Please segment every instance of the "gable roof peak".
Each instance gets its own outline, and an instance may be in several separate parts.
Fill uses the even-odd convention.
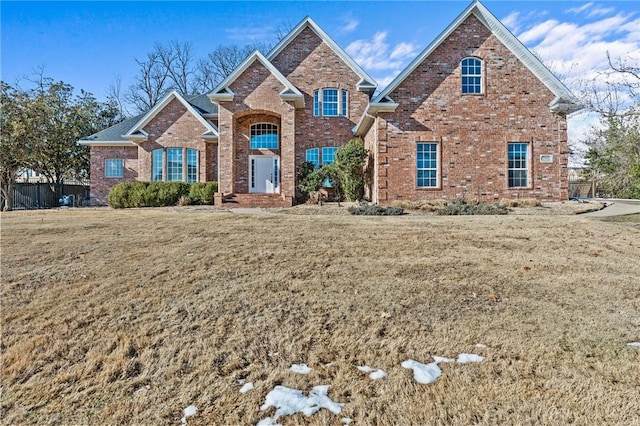
[[[206,130],[204,134],[211,134],[216,140],[218,135],[217,129],[203,117],[201,113],[196,110],[194,106],[175,90],[173,90],[168,93],[138,120],[136,124],[127,131],[122,137],[133,142],[146,140],[148,135],[143,129],[148,123],[174,99],[180,102],[186,109],[190,113],[204,126]]]
[[[274,59],[306,28],[310,29],[342,59],[360,78],[357,86],[360,91],[373,93],[377,87],[377,84],[373,78],[368,75],[364,69],[357,64],[312,18],[307,15],[284,37],[279,41],[267,55],[269,61]]]
[[[229,86],[256,61],[260,62],[285,88],[280,93],[281,97],[286,100],[293,100],[296,108],[300,108],[304,107],[304,96],[260,51],[255,50],[229,75],[208,94],[209,99],[213,102],[228,101],[232,101],[235,95]]]
[[[515,35],[486,8],[480,0],[473,0],[443,32],[434,40],[382,91],[372,100],[372,104],[379,103],[392,92],[422,63],[428,58],[438,46],[442,43],[468,18],[472,15],[476,18],[486,27],[556,96],[553,102],[549,105],[552,109],[560,112],[569,113],[577,111],[582,108],[575,97],[565,85],[527,48],[517,39]]]

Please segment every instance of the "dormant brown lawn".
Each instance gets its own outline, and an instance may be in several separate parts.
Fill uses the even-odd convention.
[[[640,424],[640,350],[626,344],[640,340],[640,227],[626,222],[605,222],[578,216],[533,216],[451,217],[412,215],[397,217],[359,217],[344,215],[241,215],[209,209],[169,208],[128,210],[94,209],[2,213],[2,319],[1,420],[4,424],[179,424],[185,407],[195,404],[198,413],[187,419],[189,425],[251,425],[274,414],[275,409],[259,410],[276,384],[308,392],[314,385],[329,385],[328,397],[344,405],[338,416],[323,409],[309,419],[301,414],[278,418],[280,424],[340,425],[344,416],[357,425],[496,424]],[[443,375],[433,384],[418,384],[400,364],[408,359],[430,364],[433,355],[455,357],[462,352],[485,356],[484,362],[469,364],[440,364]],[[356,368],[359,364],[385,370],[389,376],[374,381]],[[306,363],[313,370],[306,376],[288,371],[292,364]],[[241,395],[242,378],[256,387]]]

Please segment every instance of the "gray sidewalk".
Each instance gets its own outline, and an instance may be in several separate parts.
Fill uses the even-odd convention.
[[[600,199],[597,201],[602,201],[607,203],[607,206],[601,210],[584,214],[583,216],[594,217],[606,217],[617,216],[640,213],[640,200],[624,200]]]

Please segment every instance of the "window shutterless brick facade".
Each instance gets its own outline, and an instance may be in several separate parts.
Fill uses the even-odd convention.
[[[502,198],[537,198],[543,200],[562,200],[568,197],[567,163],[568,159],[566,114],[580,109],[573,96],[480,2],[473,2],[386,88],[372,98],[376,86],[369,76],[309,18],[304,19],[265,56],[258,52],[252,54],[208,95],[186,99],[173,91],[146,114],[80,141],[91,146],[92,202],[104,205],[111,185],[120,182],[176,179],[219,182],[218,202],[233,196],[237,205],[284,206],[294,203],[296,167],[308,160],[320,165],[329,162],[336,149],[357,135],[362,137],[369,152],[365,167],[366,197],[385,205],[396,200],[448,199],[457,198],[492,201]],[[105,177],[106,159],[122,160],[122,177]],[[118,176],[116,162],[108,175]]]
[[[371,187],[367,191],[381,203],[387,204],[397,200],[443,199],[462,198],[486,201],[493,201],[503,198],[537,198],[543,200],[562,200],[568,198],[566,169],[568,160],[566,118],[564,114],[551,112],[549,106],[555,96],[537,77],[474,16],[469,16],[450,36],[389,95],[399,105],[394,112],[380,114],[366,138],[368,147],[372,150]],[[416,184],[418,177],[416,144],[422,141],[437,141],[442,163],[438,175],[441,182],[437,191]],[[508,144],[513,141],[527,142],[529,159],[529,184],[525,186],[509,186]],[[462,93],[462,60],[469,57],[481,59],[483,91],[479,94]],[[553,156],[553,162],[543,164],[536,160],[543,154]]]

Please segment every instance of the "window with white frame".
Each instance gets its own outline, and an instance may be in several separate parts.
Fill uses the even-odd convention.
[[[417,142],[416,163],[417,188],[437,188],[439,184],[438,173],[438,144],[435,142]]]
[[[482,60],[474,57],[463,58],[461,62],[461,89],[463,94],[483,94],[482,64]]]
[[[313,163],[313,164],[315,168],[320,168],[319,148],[314,148],[306,150],[306,154],[305,161],[308,162]]]
[[[251,134],[250,145],[250,149],[278,149],[278,125],[267,123],[259,123],[251,126],[250,130]]]
[[[163,149],[155,149],[152,153],[152,181],[163,181]]]
[[[124,159],[110,158],[105,159],[105,178],[122,178],[124,169]]]
[[[335,160],[335,154],[339,147],[322,147],[322,166],[332,164]],[[323,187],[332,187],[333,183],[330,178],[326,178],[323,182]]]
[[[529,143],[513,142],[508,144],[508,188],[516,188],[529,187],[530,178],[529,177]]]
[[[185,181],[189,183],[193,183],[198,182],[199,168],[199,153],[197,149],[187,148],[170,147],[165,149],[160,148],[152,151],[151,181],[163,181],[166,175],[166,181]],[[165,163],[165,156],[166,158],[166,166]]]
[[[325,88],[314,90],[314,97],[313,110],[314,116],[336,117],[339,116],[348,116],[348,91],[343,89],[341,90],[337,88]]]
[[[194,149],[187,149],[186,164],[186,170],[187,174],[186,179],[187,183],[194,183],[198,181],[198,151]]]
[[[183,148],[169,148],[166,150],[167,154],[167,181],[183,181]]]

